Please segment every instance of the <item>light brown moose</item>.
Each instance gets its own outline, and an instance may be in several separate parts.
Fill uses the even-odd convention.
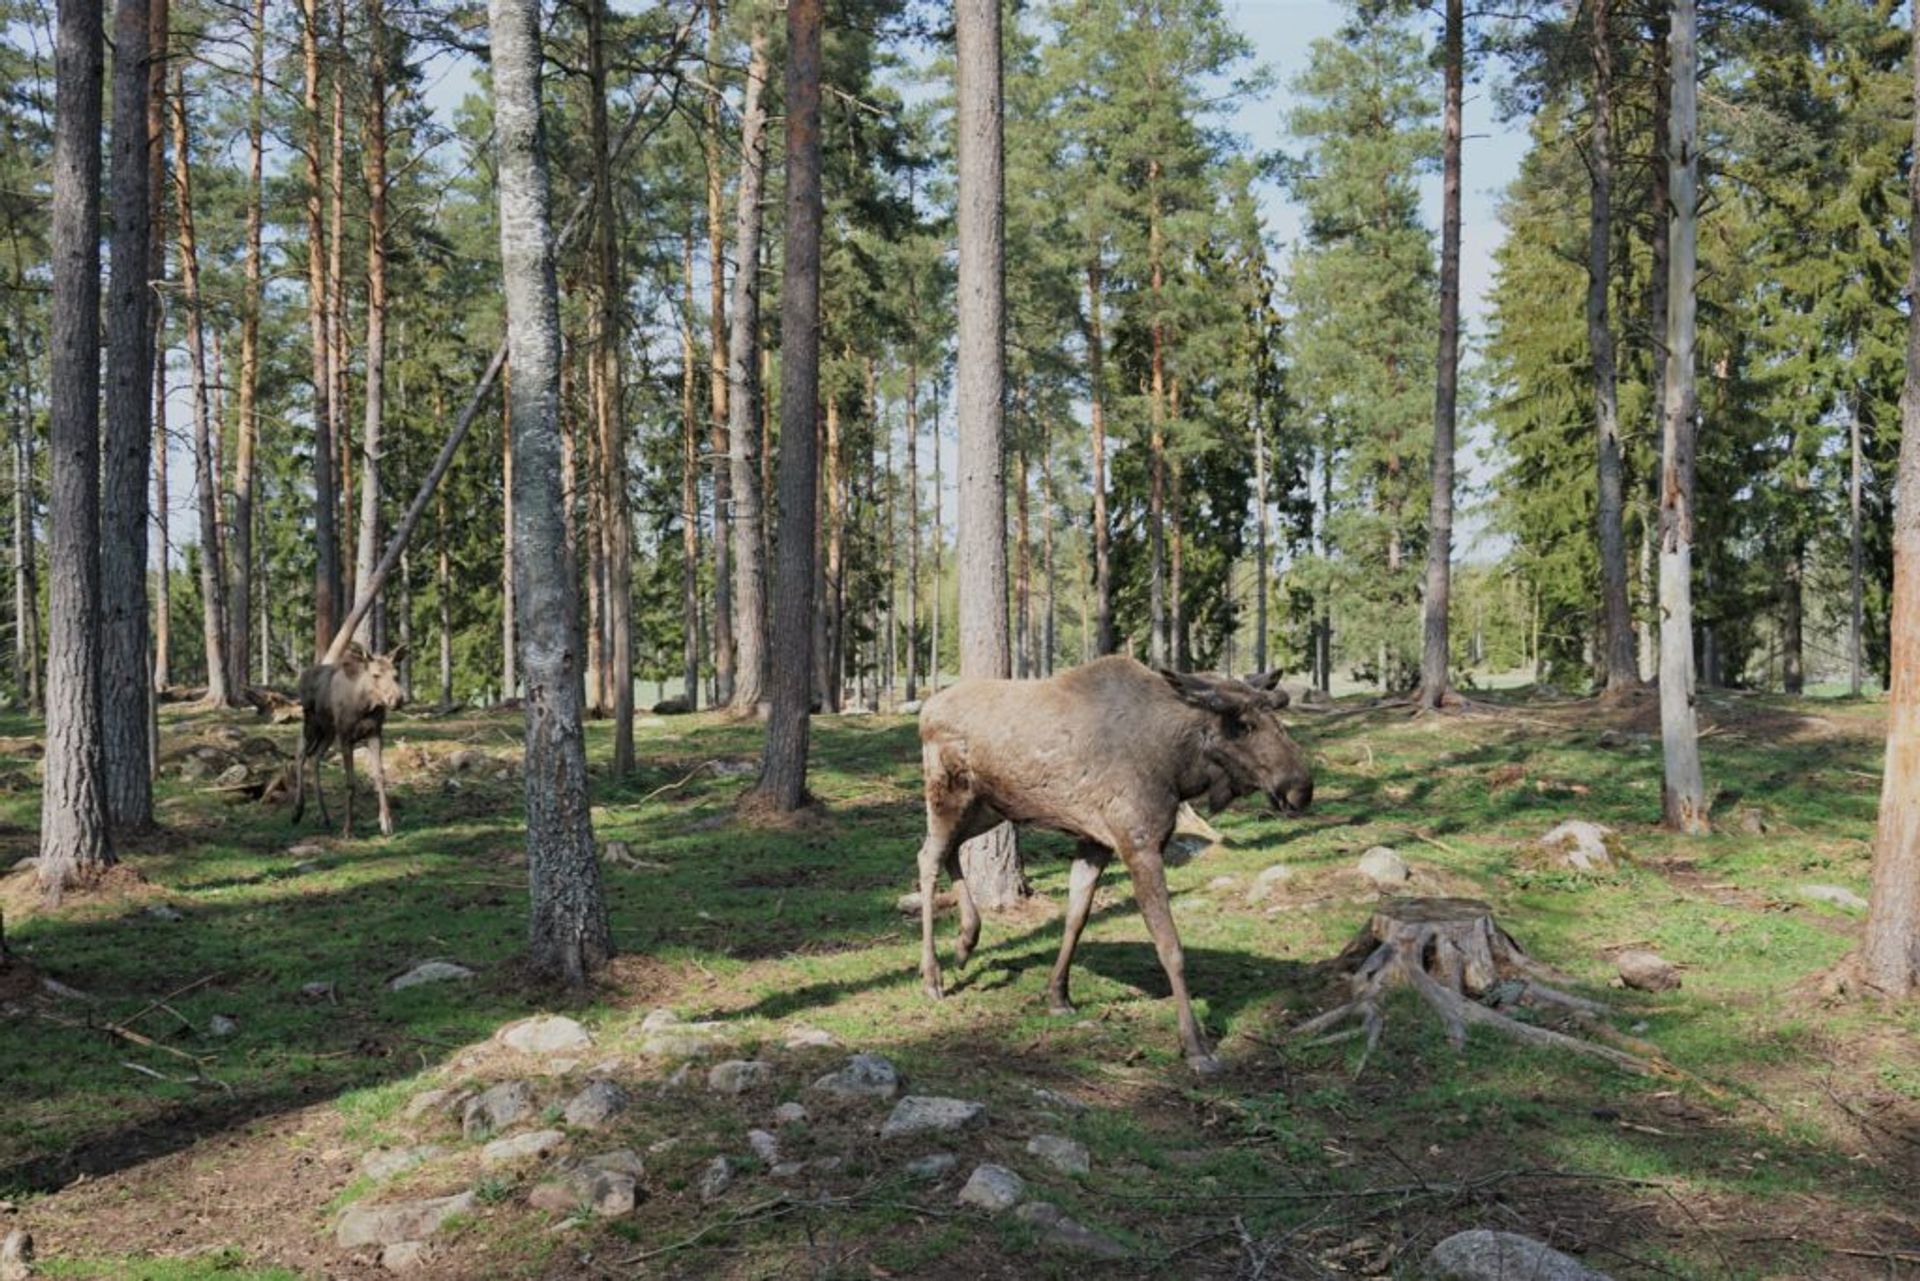
[[[295,760],[296,798],[292,819],[297,824],[304,813],[306,762],[313,761],[314,788],[324,823],[331,824],[321,783],[321,759],[330,747],[338,745],[346,776],[345,838],[352,837],[354,779],[353,754],[356,744],[371,743],[371,769],[378,801],[380,827],[383,835],[392,835],[393,824],[384,775],[382,734],[387,714],[404,706],[408,698],[397,673],[407,649],[404,645],[386,655],[373,655],[355,644],[338,664],[320,664],[306,670],[297,686],[303,714],[302,744]]]
[[[964,680],[927,700],[920,718],[928,829],[918,858],[922,914],[922,978],[929,997],[942,996],[941,973],[934,946],[934,891],[943,866],[953,878],[962,918],[955,963],[963,967],[979,939],[980,917],[965,884],[957,853],[962,843],[1006,821],[1060,831],[1078,839],[1061,950],[1048,983],[1050,1009],[1070,1013],[1067,975],[1101,872],[1115,854],[1125,865],[1176,1003],[1181,1041],[1189,1065],[1205,1074],[1220,1067],[1193,1014],[1164,873],[1163,853],[1181,802],[1204,797],[1213,811],[1246,794],[1263,791],[1275,809],[1297,815],[1308,808],[1314,791],[1309,763],[1275,714],[1287,702],[1274,674],[1237,680],[1219,676],[1157,672],[1131,659],[1115,655],[1043,681]]]

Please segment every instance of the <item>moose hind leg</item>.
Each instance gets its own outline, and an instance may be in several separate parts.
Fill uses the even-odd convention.
[[[291,824],[298,825],[304,813],[305,796],[306,762],[311,749],[310,736],[303,727],[302,740],[296,750],[296,757],[294,765],[296,796],[290,820]]]
[[[383,757],[383,737],[375,734],[371,739],[371,766],[378,802],[380,828],[383,836],[391,837],[393,833],[393,822],[387,794]]]
[[[1183,952],[1172,916],[1162,861],[1157,850],[1130,861],[1129,869],[1134,883],[1136,899],[1169,982],[1177,1012],[1181,1042],[1189,1067],[1202,1075],[1218,1072],[1221,1067],[1194,1016],[1184,974]]]
[[[1049,980],[1048,1001],[1050,1012],[1057,1014],[1073,1013],[1074,1007],[1069,995],[1069,976],[1071,963],[1080,937],[1089,916],[1097,884],[1110,856],[1106,848],[1082,841],[1071,869],[1069,900],[1060,952]]]
[[[323,766],[324,758],[330,745],[326,739],[322,738],[317,740],[307,757],[310,762],[313,773],[315,795],[324,828],[331,828],[332,819],[324,796],[323,782]]]
[[[922,948],[920,966],[924,992],[932,999],[940,999],[943,993],[941,972],[934,943],[935,903],[940,868],[947,859],[949,839],[945,832],[933,830],[935,824],[930,820],[930,828],[918,855],[919,892],[921,899]]]
[[[351,839],[354,807],[353,745],[343,736],[339,744],[344,767],[346,796],[345,805],[345,819],[342,839]]]

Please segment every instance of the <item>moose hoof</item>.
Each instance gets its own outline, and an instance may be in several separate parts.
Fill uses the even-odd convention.
[[[1077,1008],[1071,1000],[1063,994],[1058,995],[1050,995],[1048,1003],[1048,1013],[1057,1016],[1069,1016],[1077,1013]]]
[[[945,998],[940,977],[936,975],[923,975],[923,992],[929,1000],[939,1001]]]
[[[1225,1071],[1224,1064],[1214,1055],[1210,1053],[1188,1055],[1186,1061],[1191,1070],[1197,1075],[1204,1077],[1218,1076]]]

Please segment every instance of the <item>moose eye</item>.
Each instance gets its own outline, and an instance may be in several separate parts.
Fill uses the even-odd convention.
[[[1231,740],[1236,740],[1246,737],[1250,730],[1248,724],[1238,716],[1223,717],[1223,726],[1226,737]]]

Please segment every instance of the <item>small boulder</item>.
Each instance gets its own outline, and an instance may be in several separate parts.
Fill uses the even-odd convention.
[[[570,1017],[546,1015],[519,1021],[504,1028],[497,1034],[500,1041],[510,1048],[529,1055],[547,1056],[583,1050],[592,1044],[592,1038],[581,1025]]]
[[[1387,846],[1375,846],[1366,851],[1356,865],[1360,874],[1379,888],[1385,889],[1404,885],[1411,879],[1411,868],[1398,852]]]
[[[747,1135],[748,1144],[758,1159],[767,1166],[772,1166],[778,1163],[779,1155],[779,1147],[777,1137],[770,1132],[762,1129],[751,1129]]]
[[[237,1020],[230,1016],[217,1013],[209,1017],[208,1028],[208,1035],[218,1038],[226,1038],[237,1034],[239,1027]]]
[[[717,1093],[738,1095],[766,1086],[773,1078],[772,1066],[760,1060],[729,1060],[716,1065],[708,1072],[708,1085],[710,1090]]]
[[[942,1178],[956,1167],[958,1159],[954,1154],[945,1152],[933,1152],[911,1160],[903,1166],[903,1172],[910,1178],[923,1181],[933,1181]]]
[[[476,1195],[470,1191],[451,1196],[381,1205],[354,1204],[346,1210],[336,1226],[336,1242],[341,1249],[355,1249],[372,1245],[385,1246],[406,1241],[423,1241],[429,1238],[449,1219],[457,1215],[472,1213],[478,1204]]]
[[[544,1129],[493,1140],[484,1146],[480,1154],[481,1165],[490,1167],[511,1164],[527,1160],[544,1158],[565,1144],[567,1138],[562,1131],[555,1129]]]
[[[730,1186],[733,1178],[732,1164],[726,1156],[716,1156],[703,1170],[698,1180],[697,1189],[702,1201],[711,1201],[723,1196]]]
[[[657,1031],[680,1023],[681,1019],[673,1010],[663,1007],[656,1007],[643,1018],[640,1029],[644,1032]]]
[[[375,1181],[385,1181],[445,1154],[447,1149],[436,1143],[394,1149],[382,1148],[366,1153],[359,1168],[364,1176]]]
[[[651,1057],[681,1060],[706,1057],[715,1051],[717,1044],[712,1035],[668,1030],[649,1034],[640,1045],[641,1053]]]
[[[995,1164],[983,1163],[975,1168],[958,1196],[960,1204],[976,1207],[996,1214],[1011,1208],[1025,1197],[1025,1184],[1019,1175],[1009,1169]]]
[[[1614,830],[1606,826],[1583,820],[1569,820],[1556,826],[1541,838],[1540,843],[1555,865],[1576,871],[1589,873],[1609,871],[1615,866],[1618,838]]]
[[[404,1273],[417,1270],[426,1265],[430,1258],[429,1247],[425,1241],[402,1241],[387,1245],[381,1252],[380,1265],[384,1270],[397,1273]]]
[[[535,1208],[563,1214],[585,1213],[602,1218],[620,1217],[633,1211],[641,1195],[638,1185],[640,1167],[638,1159],[630,1152],[612,1154],[565,1167],[554,1176],[536,1185],[529,1194],[527,1202]],[[631,1159],[610,1168],[608,1159],[622,1156]]]
[[[807,1169],[807,1162],[795,1160],[777,1163],[770,1168],[770,1175],[777,1180],[786,1181],[797,1177]]]
[[[34,1247],[31,1235],[23,1229],[15,1229],[8,1232],[0,1245],[0,1281],[28,1281],[32,1274],[32,1265],[34,1258]]]
[[[1526,1278],[1530,1281],[1607,1281],[1607,1277],[1567,1255],[1533,1239],[1513,1233],[1479,1229],[1457,1233],[1438,1243],[1427,1257],[1426,1276],[1432,1281],[1509,1281],[1513,1278]]]
[[[837,1044],[836,1038],[825,1030],[803,1025],[788,1030],[784,1039],[786,1049],[827,1048]]]
[[[469,1140],[482,1140],[521,1121],[533,1113],[534,1097],[531,1085],[523,1079],[496,1084],[466,1102],[463,1112],[462,1131]]]
[[[587,1157],[580,1163],[582,1167],[601,1172],[623,1174],[637,1181],[645,1178],[645,1169],[641,1157],[631,1149],[623,1148]]]
[[[1742,832],[1749,835],[1764,835],[1770,828],[1765,814],[1761,810],[1751,807],[1744,807],[1738,812],[1737,819]]]
[[[592,1081],[568,1101],[564,1109],[564,1119],[569,1126],[585,1130],[598,1130],[606,1128],[614,1118],[629,1107],[631,1100],[629,1094],[615,1082],[603,1079]]]
[[[1087,1148],[1081,1143],[1061,1136],[1042,1134],[1029,1139],[1026,1151],[1060,1172],[1072,1175],[1086,1175],[1090,1169],[1090,1156]]]
[[[775,1125],[784,1126],[803,1123],[808,1120],[809,1114],[806,1108],[797,1102],[788,1101],[781,1104],[773,1110],[772,1118]]]
[[[148,905],[144,910],[144,915],[152,919],[168,922],[177,922],[185,919],[180,911],[165,903],[156,903]]]
[[[1677,968],[1653,952],[1642,949],[1626,949],[1615,957],[1618,974],[1626,987],[1639,991],[1659,992],[1681,987],[1681,977]]]
[[[1866,911],[1869,906],[1868,900],[1848,888],[1834,885],[1809,884],[1798,887],[1800,895],[1808,900],[1857,911]]]
[[[1264,901],[1271,893],[1276,886],[1291,878],[1294,870],[1284,864],[1274,864],[1262,870],[1255,878],[1246,895],[1246,900],[1249,905],[1254,905]]]
[[[1015,1209],[1015,1217],[1038,1228],[1042,1243],[1054,1249],[1101,1259],[1119,1259],[1127,1256],[1128,1251],[1117,1242],[1084,1226],[1047,1202],[1025,1202]]]
[[[475,971],[457,963],[441,960],[432,960],[420,964],[389,981],[387,987],[392,991],[400,991],[423,984],[471,979]]]
[[[877,1055],[855,1053],[841,1070],[819,1078],[812,1087],[816,1091],[843,1099],[873,1098],[892,1099],[898,1094],[900,1083],[897,1071],[889,1061]]]
[[[415,1121],[434,1114],[450,1114],[463,1108],[473,1096],[471,1092],[450,1088],[433,1088],[415,1095],[403,1109],[403,1116],[406,1120]]]
[[[879,1137],[886,1140],[956,1132],[978,1123],[984,1118],[986,1110],[984,1104],[958,1099],[927,1096],[908,1096],[901,1099],[882,1126]]]

